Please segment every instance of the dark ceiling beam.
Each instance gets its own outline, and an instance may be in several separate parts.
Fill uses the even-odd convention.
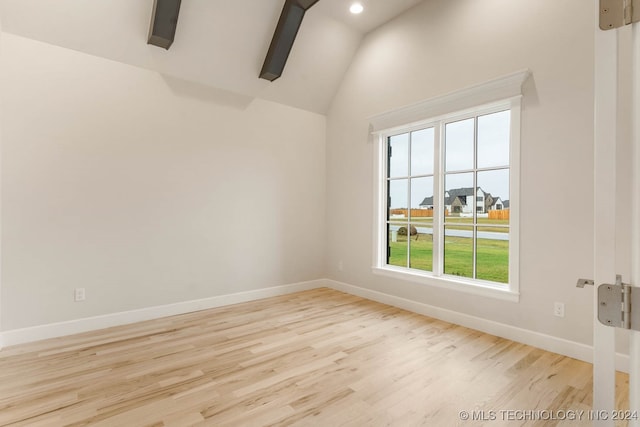
[[[168,50],[174,40],[181,0],[154,0],[154,4],[153,8],[152,17],[149,33],[148,44],[154,45]]]
[[[259,77],[273,82],[281,76],[306,11],[320,0],[286,0],[275,31]]]
[[[297,0],[296,3],[301,7],[306,10],[305,11],[312,7],[313,5],[319,1],[320,0]]]

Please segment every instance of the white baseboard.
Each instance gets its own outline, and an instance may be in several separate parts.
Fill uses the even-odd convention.
[[[325,281],[327,287],[364,298],[393,306],[486,333],[515,341],[587,362],[593,363],[593,347],[588,345],[520,328],[513,326],[422,303],[332,280]],[[629,356],[624,354],[616,353],[616,369],[623,372],[629,372]]]
[[[327,287],[361,297],[407,310],[529,345],[591,363],[593,362],[593,347],[572,341],[461,313],[329,279],[319,279],[310,281],[219,296],[92,317],[7,331],[0,333],[0,348],[52,338],[86,332],[127,324],[229,305],[323,287]],[[616,358],[616,366],[619,371],[629,372],[629,355],[617,353]]]
[[[207,309],[283,295],[301,291],[313,289],[325,286],[325,280],[309,281],[248,291],[225,295],[164,305],[73,320],[7,331],[0,333],[0,348],[52,338],[64,336],[149,320]]]

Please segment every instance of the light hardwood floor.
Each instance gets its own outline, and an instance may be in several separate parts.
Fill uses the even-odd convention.
[[[189,426],[193,425],[232,426],[294,425],[299,426],[408,426],[591,425],[586,422],[503,422],[500,410],[590,410],[592,379],[590,364],[329,289],[316,290],[9,348],[0,352],[0,425],[59,426]],[[460,421],[459,411],[485,410],[485,417],[497,416],[495,421]],[[627,377],[619,373],[618,407],[625,407]]]

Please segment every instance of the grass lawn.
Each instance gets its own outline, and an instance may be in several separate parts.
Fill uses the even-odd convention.
[[[433,218],[431,217],[413,217],[411,221],[414,225],[425,225],[431,226],[433,223]]]
[[[488,239],[477,239],[476,279],[492,281],[502,283],[508,283],[508,241]],[[472,277],[473,271],[473,256],[472,239],[464,237],[456,237],[446,236],[445,243],[444,270],[446,274],[468,277]],[[410,263],[409,267],[426,271],[432,271],[433,249],[432,236],[428,234],[420,234],[411,237],[410,243],[411,249]],[[407,268],[407,236],[398,235],[397,242],[390,242],[390,256],[388,264]],[[482,227],[484,232],[486,227]]]

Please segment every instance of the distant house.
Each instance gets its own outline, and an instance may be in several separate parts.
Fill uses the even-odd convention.
[[[420,209],[433,209],[433,196],[429,197],[427,197],[423,200],[419,206]]]
[[[505,204],[500,197],[496,197],[494,200],[492,205],[489,210],[500,210],[507,209],[507,207],[505,207]]]
[[[498,197],[491,196],[491,193],[485,192],[481,187],[477,187],[476,194],[476,200],[474,200],[474,191],[473,187],[465,187],[463,188],[458,188],[445,191],[445,196],[444,201],[445,209],[454,214],[472,214],[474,209],[478,214],[484,214],[493,209],[500,210],[508,208],[508,201],[504,202]],[[424,198],[419,207],[422,209],[433,209],[433,196]]]

